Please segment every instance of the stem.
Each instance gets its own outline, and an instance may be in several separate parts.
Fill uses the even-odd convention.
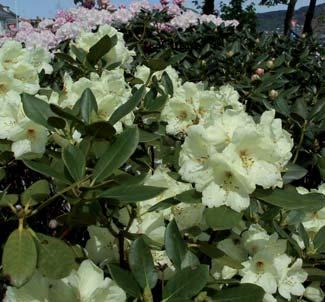
[[[51,203],[57,198],[61,196],[65,193],[76,187],[81,186],[79,185],[86,181],[91,177],[89,176],[88,175],[85,179],[81,180],[78,182],[74,183],[67,187],[62,190],[51,197],[45,201],[34,211],[27,217],[29,217],[33,216],[38,213],[44,208],[46,207]]]
[[[308,122],[305,119],[301,132],[301,134],[297,148],[293,161],[293,164],[295,164],[298,158],[300,150],[302,145],[306,130]]]

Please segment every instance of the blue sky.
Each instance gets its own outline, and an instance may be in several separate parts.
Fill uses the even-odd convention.
[[[17,11],[19,15],[30,18],[38,16],[45,17],[53,17],[58,7],[63,8],[61,9],[73,7],[73,0],[0,0],[1,4],[10,6],[13,11]],[[259,12],[275,10],[281,9],[285,9],[287,7],[283,5],[277,5],[279,6],[269,8],[265,7],[258,7],[257,10]],[[309,0],[297,0],[297,7],[305,6],[309,4]],[[130,2],[130,0],[126,0],[122,1],[113,0],[112,2],[115,4],[119,4],[123,3],[125,4]],[[318,0],[317,3],[319,4],[325,2],[325,0]],[[150,0],[154,3],[160,0]],[[191,0],[187,0],[187,3],[190,4]],[[221,1],[217,0],[216,3],[220,3]],[[222,0],[225,2],[228,0]],[[247,1],[248,3],[252,1]],[[259,1],[255,1],[256,3]]]

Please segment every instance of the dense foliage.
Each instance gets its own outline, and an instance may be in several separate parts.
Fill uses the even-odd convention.
[[[325,129],[324,49],[311,37],[294,40],[276,35],[268,37],[253,33],[245,27],[236,28],[207,22],[200,22],[176,29],[156,26],[168,23],[171,17],[166,11],[139,11],[129,22],[115,25],[118,29],[102,24],[91,31],[84,29],[74,39],[62,41],[50,54],[46,48],[32,47],[23,48],[20,42],[6,40],[0,50],[0,116],[1,212],[2,278],[6,301],[14,302],[47,301],[53,302],[70,301],[170,301],[304,301],[321,302],[323,298],[325,235],[325,155],[324,135]]]

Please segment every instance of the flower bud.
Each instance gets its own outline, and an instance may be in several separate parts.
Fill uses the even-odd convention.
[[[260,76],[258,74],[254,74],[251,76],[251,80],[254,81],[256,81],[260,79]]]
[[[257,68],[255,72],[255,74],[259,76],[263,76],[264,74],[264,69],[262,68]]]
[[[266,64],[268,68],[272,69],[274,66],[274,60],[272,59],[273,60],[268,60]]]
[[[53,219],[51,220],[50,220],[49,224],[49,228],[52,229],[56,229],[58,225],[58,221],[54,219]]]
[[[230,58],[234,55],[234,52],[230,50],[230,51],[227,52],[226,55],[229,59]]]
[[[279,95],[278,91],[272,89],[269,93],[269,97],[271,100],[275,100],[278,96]]]

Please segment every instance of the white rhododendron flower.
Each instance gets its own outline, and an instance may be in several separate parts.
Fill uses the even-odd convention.
[[[89,49],[102,39],[106,35],[110,37],[117,36],[117,42],[115,46],[103,57],[110,65],[116,63],[120,63],[124,66],[128,66],[132,62],[133,58],[131,57],[135,55],[134,51],[130,51],[126,46],[123,38],[123,34],[115,29],[116,28],[106,24],[99,27],[98,32],[94,33],[87,31],[82,31],[75,41],[74,45],[77,47],[82,49],[88,53]]]
[[[173,212],[177,212],[177,208],[174,210],[169,208],[165,210],[152,212],[147,212],[149,208],[164,200],[175,196],[185,191],[192,189],[191,185],[177,181],[167,174],[170,172],[165,166],[159,166],[152,175],[149,175],[144,182],[145,185],[166,188],[166,190],[156,197],[139,203],[138,210],[138,215],[131,226],[130,231],[136,233],[141,233],[145,234],[158,243],[162,245],[164,244],[165,228],[166,230],[164,219],[172,220],[173,216]],[[183,215],[181,219],[176,213],[176,221],[181,221],[180,228],[188,228],[194,224],[192,219],[183,220]],[[198,211],[200,216],[199,220],[202,221],[202,208]]]
[[[88,227],[88,232],[91,238],[87,241],[85,249],[88,253],[89,258],[97,264],[99,264],[105,261],[109,263],[112,262],[117,262],[119,259],[118,244],[118,240],[111,234],[107,228],[98,227],[93,225]]]
[[[116,109],[127,101],[131,95],[131,90],[124,77],[124,70],[120,68],[108,71],[106,70],[100,75],[93,73],[90,75],[90,79],[86,78],[82,78],[75,82],[72,79],[67,73],[64,77],[64,88],[63,93],[60,97],[59,101],[59,105],[64,108],[65,107],[72,108],[79,99],[86,88],[90,88],[96,99],[98,106],[98,116],[93,115],[92,122],[96,122],[98,120],[102,120],[107,121]],[[117,122],[114,126],[118,132],[122,132],[122,122],[127,125],[132,125],[134,117],[132,112],[124,117],[121,121]]]
[[[187,136],[183,145],[179,161],[181,167],[179,172],[184,180],[194,183],[197,190],[203,193],[202,203],[210,207],[217,207],[225,205],[238,212],[247,208],[250,203],[249,194],[253,193],[257,185],[267,188],[279,187],[283,185],[281,174],[291,155],[292,141],[289,134],[282,127],[274,117],[274,111],[262,115],[261,124],[257,124],[246,112],[227,109],[225,111],[216,115],[213,123],[208,122],[204,125],[198,125],[190,126],[187,131]],[[271,136],[265,138],[265,134]],[[272,142],[270,138],[275,138]]]
[[[283,297],[288,300],[290,300],[292,295],[301,296],[304,292],[304,286],[302,285],[306,280],[308,275],[302,268],[302,259],[298,258],[294,262],[292,258],[285,253],[286,249],[286,240],[279,239],[277,234],[268,235],[266,231],[259,225],[251,225],[247,232],[243,233],[243,245],[250,255],[247,261],[242,262],[243,268],[238,272],[242,276],[241,283],[252,283],[260,286],[266,291],[265,301],[273,301],[272,295],[277,292]]]
[[[49,280],[42,276],[40,272],[36,271],[30,280],[26,284],[19,288],[9,286],[7,289],[5,299],[4,297],[4,302],[56,302],[49,300]]]
[[[315,211],[309,212],[311,211],[306,211],[303,218],[302,223],[306,231],[309,232],[316,234],[321,228],[325,226],[325,207]],[[325,184],[323,184],[318,187],[318,189],[313,189],[310,191],[302,187],[298,187],[296,188],[298,193],[300,194],[317,193],[325,195]]]
[[[99,301],[104,302],[122,302],[126,301],[126,295],[124,291],[117,286],[115,282],[108,278],[104,278],[104,274],[103,271],[89,260],[85,260],[81,264],[78,271],[74,271],[66,278],[59,280],[50,280],[43,277],[37,270],[31,280],[20,288],[8,287],[4,301],[7,302],[59,302],[63,301],[76,302],[95,302]]]
[[[205,89],[203,84],[199,83],[197,84],[189,82],[185,82],[183,85],[174,87],[174,95],[166,104],[161,114],[161,119],[167,123],[167,133],[174,135],[187,132],[189,127],[196,124],[203,124],[210,125],[222,118],[226,107],[230,107],[234,112],[243,111],[243,106],[239,101],[239,95],[230,85],[223,86],[218,90],[211,89],[209,90]]]
[[[122,302],[126,301],[126,295],[124,291],[117,286],[115,282],[108,278],[104,278],[104,274],[102,270],[89,260],[84,260],[81,264],[78,271],[74,271],[67,277],[61,280],[52,282],[51,293],[51,301],[91,302],[101,301],[104,302]]]
[[[167,68],[162,71],[158,71],[154,73],[154,76],[159,80],[161,80],[161,78],[164,72],[166,72],[173,83],[174,89],[180,86],[181,85],[181,81],[176,70],[170,66],[167,67]],[[148,81],[150,74],[150,68],[144,65],[139,65],[141,66],[137,66],[134,75],[134,77],[140,79],[144,84]]]
[[[305,291],[303,295],[308,299],[313,302],[320,302],[324,301],[325,297],[325,295],[323,291],[320,287],[320,282],[312,282],[305,290]]]

